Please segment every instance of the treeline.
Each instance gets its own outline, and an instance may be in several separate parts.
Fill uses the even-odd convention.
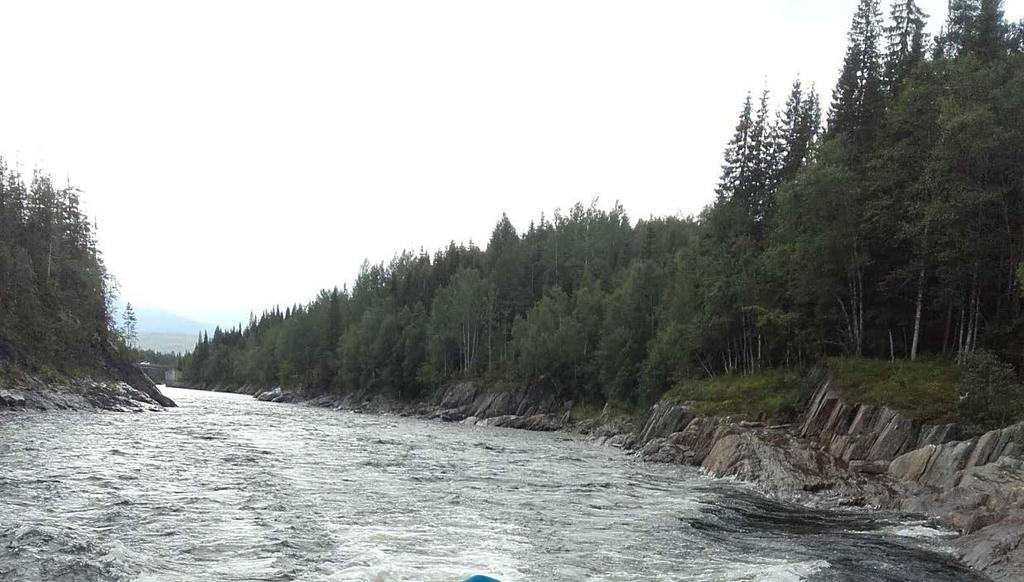
[[[455,244],[433,255],[405,252],[384,265],[364,266],[351,289],[324,291],[312,303],[264,313],[243,327],[204,336],[183,363],[191,381],[212,384],[281,384],[325,391],[368,391],[409,398],[444,381],[464,377],[510,377],[546,385],[572,399],[633,405],[651,401],[684,377],[755,373],[761,369],[811,362],[826,354],[915,359],[924,354],[963,358],[984,345],[1019,367],[1024,350],[1018,273],[1024,260],[1024,39],[1021,24],[1009,25],[997,0],[953,0],[942,34],[928,38],[924,15],[913,0],[898,0],[884,19],[876,0],[862,0],[854,17],[841,74],[826,112],[814,91],[797,81],[777,112],[768,93],[745,99],[735,133],[728,146],[716,200],[698,217],[630,221],[620,205],[604,211],[595,204],[542,218],[520,234],[503,215],[485,249]]]
[[[10,367],[22,369],[72,373],[97,370],[119,337],[111,317],[110,283],[96,245],[93,228],[79,206],[78,192],[72,187],[56,188],[47,174],[36,170],[28,182],[20,172],[0,159],[0,370]]]

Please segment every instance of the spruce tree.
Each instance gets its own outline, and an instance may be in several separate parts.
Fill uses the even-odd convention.
[[[774,131],[778,163],[775,181],[776,186],[793,179],[799,170],[810,158],[820,127],[820,106],[813,88],[805,94],[799,77],[794,83],[784,106],[779,112]]]
[[[740,200],[745,204],[749,204],[749,191],[747,187],[751,170],[749,164],[751,157],[751,149],[753,122],[752,96],[748,93],[743,105],[738,123],[733,136],[725,150],[721,177],[716,192],[718,202]]]
[[[891,7],[891,24],[885,29],[887,40],[887,47],[885,63],[885,84],[887,94],[891,96],[910,71],[924,59],[926,36],[925,30],[926,16],[914,0],[896,0]]]
[[[780,181],[791,179],[799,168],[804,157],[804,153],[799,151],[799,134],[805,97],[799,77],[794,83],[784,106],[779,112],[775,128],[776,139],[781,157],[778,175]]]
[[[757,238],[764,239],[765,224],[774,204],[774,196],[778,183],[778,147],[775,134],[770,124],[769,90],[765,89],[762,93],[750,134],[749,162],[745,165],[750,168],[749,181],[751,215],[758,231]]]
[[[829,130],[831,134],[844,136],[852,143],[854,156],[859,156],[869,144],[883,111],[881,58],[878,45],[881,32],[881,14],[878,7],[878,0],[860,0],[848,36],[849,43],[838,83],[834,91],[829,116]]]
[[[975,22],[981,9],[980,0],[949,0],[947,20],[942,38],[943,56],[951,58],[960,54],[971,47],[974,35]]]
[[[819,143],[823,127],[823,119],[821,101],[820,97],[815,86],[812,85],[804,100],[802,110],[802,125],[804,137],[806,141],[808,150],[804,161],[809,162],[813,156],[816,148]]]
[[[124,341],[126,345],[129,349],[133,348],[137,342],[137,317],[130,302],[126,304],[122,317],[122,329]]]
[[[1008,49],[1007,27],[1004,17],[1002,0],[981,0],[978,14],[974,22],[970,46],[972,51],[979,56],[982,60],[989,61],[1004,53]]]

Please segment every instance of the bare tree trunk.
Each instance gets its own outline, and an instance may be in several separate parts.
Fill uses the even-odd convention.
[[[846,334],[850,352],[853,353],[855,349],[855,337],[853,320],[853,316],[847,308],[845,303],[840,297],[835,297],[842,311],[844,323],[846,327]]]
[[[468,330],[464,321],[461,325],[462,345],[462,359],[463,373],[468,373],[469,351],[470,347],[469,346]]]
[[[971,352],[975,351],[977,348],[977,339],[981,322],[980,297],[980,287],[976,287],[975,296],[975,307],[973,333],[971,340]]]
[[[753,355],[753,335],[749,325],[746,324],[747,316],[744,316],[745,326],[744,324],[745,348],[746,352],[744,357],[747,361],[747,370],[748,374],[752,375],[755,369],[755,365]]]
[[[964,337],[967,307],[966,305],[962,305],[960,311],[957,342],[957,362],[962,364],[964,355]]]
[[[864,310],[863,274],[858,267],[856,280],[857,282],[857,354],[858,357],[863,355]]]
[[[923,267],[919,273],[917,293],[916,304],[914,328],[910,358],[911,362],[916,360],[919,344],[921,321],[922,310],[925,279],[925,270]],[[891,330],[890,332],[890,344],[891,342]]]
[[[893,336],[891,328],[888,331],[889,342],[890,346],[890,361],[893,362],[895,361],[894,343]]]
[[[949,343],[951,331],[953,310],[953,302],[949,300],[948,304],[942,348],[943,353],[947,353],[949,349]]]
[[[966,327],[961,330],[960,351],[960,361],[962,364],[964,357],[975,350],[978,332],[978,328],[980,324],[980,289],[977,280],[976,273],[968,294],[966,305],[961,315],[962,322],[966,316]]]
[[[863,352],[864,308],[863,285],[863,275],[859,267],[857,267],[848,272],[848,289],[850,297],[849,311],[844,302],[839,300],[840,305],[848,321],[847,325],[851,351],[856,356],[861,356]]]
[[[973,341],[976,336],[976,327],[978,322],[976,317],[977,311],[975,304],[976,297],[975,284],[971,289],[968,301],[968,325],[965,338],[965,354],[971,354],[974,350],[974,346]]]

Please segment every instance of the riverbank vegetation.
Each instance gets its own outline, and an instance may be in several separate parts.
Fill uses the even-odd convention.
[[[502,377],[543,385],[576,402],[634,407],[650,403],[669,390],[707,392],[727,377],[774,378],[827,357],[838,357],[853,377],[871,378],[855,359],[872,358],[897,367],[894,376],[861,386],[865,398],[927,406],[918,400],[943,398],[921,416],[940,417],[957,408],[958,371],[983,347],[998,361],[1020,370],[1024,353],[1024,321],[1019,273],[1024,262],[1024,53],[1022,25],[1005,21],[999,0],[953,1],[939,36],[925,34],[925,16],[913,0],[897,0],[885,18],[876,0],[861,0],[850,28],[848,50],[828,105],[822,106],[816,89],[797,80],[780,100],[764,92],[744,99],[736,129],[727,147],[715,200],[698,217],[630,219],[621,206],[578,205],[517,230],[504,215],[484,248],[454,243],[436,253],[404,252],[386,264],[364,266],[351,288],[324,290],[313,302],[255,315],[245,326],[202,336],[183,364],[189,380],[208,385],[279,384],[320,392],[366,392],[408,399],[456,377]],[[763,388],[767,406],[789,405],[774,379]],[[757,392],[757,381],[731,380],[738,394]],[[1019,399],[1018,386],[1002,394]],[[935,372],[942,379],[917,382]]]
[[[28,181],[17,168],[0,159],[0,372],[30,371],[44,378],[89,373],[100,371],[124,340],[112,317],[111,284],[96,244],[93,226],[80,208],[78,191],[72,187],[56,187],[48,174],[36,170]]]
[[[899,360],[893,361],[846,358],[830,358],[827,363],[833,374],[835,388],[851,403],[882,404],[890,406],[910,418],[932,424],[954,422],[958,420],[958,402],[964,369],[949,358],[927,357],[915,361]]]
[[[727,416],[750,420],[767,420],[773,422],[791,422],[798,417],[803,404],[801,389],[805,379],[805,370],[792,367],[766,370],[746,375],[717,376],[712,378],[682,380],[662,398],[690,404],[697,414],[707,416]]]

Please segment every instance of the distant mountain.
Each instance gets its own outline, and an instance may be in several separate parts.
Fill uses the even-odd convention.
[[[151,333],[139,333],[137,341],[139,348],[151,350],[163,353],[183,353],[192,351],[197,342],[198,334]]]
[[[157,307],[133,306],[138,320],[137,330],[140,335],[153,333],[166,334],[190,334],[194,336],[201,332],[213,328],[210,325]]]
[[[181,353],[192,350],[200,333],[204,331],[212,331],[214,326],[158,307],[133,305],[137,320],[138,347],[166,353],[173,352]],[[116,321],[120,323],[126,302],[122,300],[116,305],[117,313]]]

